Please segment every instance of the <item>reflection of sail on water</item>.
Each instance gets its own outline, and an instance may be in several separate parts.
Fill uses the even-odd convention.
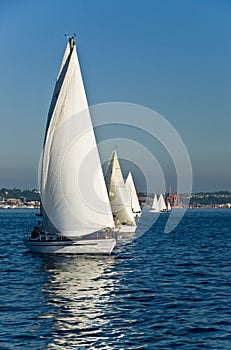
[[[85,346],[89,348],[89,341],[88,336],[97,336],[99,325],[107,324],[108,320],[103,314],[108,312],[106,305],[110,300],[110,294],[114,288],[113,278],[111,280],[111,271],[114,266],[114,257],[96,258],[71,258],[71,265],[69,256],[64,259],[54,259],[47,261],[46,267],[48,274],[48,281],[45,286],[44,292],[48,298],[50,304],[54,305],[56,312],[51,316],[54,320],[54,324],[52,328],[52,340],[46,349],[65,349],[71,346]],[[46,318],[46,315],[41,316]]]

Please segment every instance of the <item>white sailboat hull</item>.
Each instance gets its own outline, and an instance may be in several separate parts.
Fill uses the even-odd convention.
[[[24,238],[24,243],[27,248],[33,252],[37,253],[60,254],[105,254],[110,255],[116,244],[116,239],[112,238],[104,239],[83,239],[76,241],[66,241],[62,240],[58,241],[48,241],[32,240],[28,238]]]
[[[143,212],[133,212],[133,214],[134,218],[139,217],[137,218],[141,217],[142,213]]]
[[[119,230],[119,233],[134,233],[136,231],[137,227],[136,225],[120,225],[122,226],[118,226]]]
[[[152,209],[148,212],[155,213],[159,213],[161,211],[154,209]]]

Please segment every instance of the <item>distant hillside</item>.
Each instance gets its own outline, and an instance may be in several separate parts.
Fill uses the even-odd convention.
[[[227,191],[217,191],[219,192],[205,193],[204,192],[192,194],[189,204],[189,205],[196,206],[194,205],[202,206],[206,205],[207,206],[215,206],[221,204],[226,204],[231,203],[231,192]]]
[[[11,189],[4,188],[0,189],[0,200],[3,200],[3,198],[6,200],[10,198],[12,198],[24,200],[29,202],[30,201],[38,201],[40,200],[40,196],[38,190],[35,189],[31,190],[26,190],[28,189],[23,190],[15,188]]]

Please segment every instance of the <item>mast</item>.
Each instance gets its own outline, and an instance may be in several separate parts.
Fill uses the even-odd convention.
[[[70,52],[72,52],[74,48],[75,44],[74,36],[72,36],[70,37],[69,38]]]

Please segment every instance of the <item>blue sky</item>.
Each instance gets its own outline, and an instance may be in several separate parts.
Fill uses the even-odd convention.
[[[56,76],[64,49],[66,44],[64,34],[76,32],[80,60],[89,102],[92,105],[105,102],[118,101],[139,104],[154,110],[167,119],[180,135],[185,144],[191,159],[194,179],[193,191],[210,191],[224,189],[231,190],[231,151],[230,147],[231,113],[230,97],[231,91],[231,2],[227,0],[173,0],[115,1],[97,0],[33,1],[1,0],[0,5],[0,43],[1,47],[0,66],[1,83],[0,88],[1,101],[0,108],[1,127],[0,146],[0,187],[13,187],[30,188],[37,187],[37,170],[42,144],[47,114]],[[171,165],[166,170],[167,185],[172,185]],[[142,189],[140,172],[136,171],[135,178],[138,187]]]

